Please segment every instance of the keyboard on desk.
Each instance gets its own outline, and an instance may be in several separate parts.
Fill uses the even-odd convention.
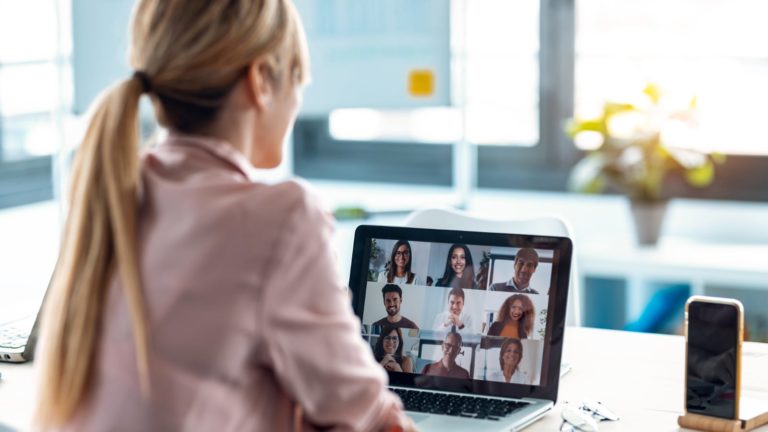
[[[515,411],[529,404],[525,402],[478,397],[456,394],[436,393],[395,388],[390,389],[401,398],[406,411],[418,412],[492,420],[499,420],[509,415]]]
[[[0,327],[0,348],[20,348],[25,346],[29,337],[29,329],[9,325],[9,326]]]

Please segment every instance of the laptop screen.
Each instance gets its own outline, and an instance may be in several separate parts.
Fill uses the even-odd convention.
[[[381,367],[388,371],[392,384],[494,395],[545,397],[556,393],[562,341],[571,252],[570,240],[563,238],[368,226],[361,226],[356,233],[350,284],[354,294],[355,309],[362,322],[363,337],[368,343]]]

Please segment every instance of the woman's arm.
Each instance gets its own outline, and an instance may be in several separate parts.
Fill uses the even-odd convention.
[[[413,373],[413,362],[411,358],[407,356],[403,356],[402,367],[402,371],[408,373]]]
[[[336,274],[331,248],[331,220],[301,187],[298,192],[293,209],[288,209],[280,220],[285,221],[269,267],[271,271],[260,284],[260,311],[255,312],[263,343],[258,353],[265,366],[273,370],[276,379],[289,396],[301,405],[307,421],[318,426],[355,430],[378,430],[395,425],[391,422],[403,418],[399,400],[386,389],[386,375],[360,336],[360,325],[353,313],[348,295]]]
[[[503,326],[500,322],[496,321],[494,321],[491,326],[488,332],[488,336],[499,336],[503,327]]]

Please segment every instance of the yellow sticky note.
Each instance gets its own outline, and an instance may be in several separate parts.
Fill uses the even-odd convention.
[[[432,96],[434,92],[435,80],[434,74],[432,70],[424,69],[414,69],[409,72],[408,81],[408,89],[411,96],[416,97],[425,97]]]

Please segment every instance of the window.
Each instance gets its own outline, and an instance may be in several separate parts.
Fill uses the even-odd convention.
[[[391,111],[369,109],[339,110],[327,117],[299,118],[294,135],[294,169],[302,176],[333,179],[451,185],[458,160],[452,144],[464,140],[476,145],[477,186],[564,191],[570,168],[581,153],[563,134],[563,122],[575,113],[585,113],[603,100],[634,90],[650,80],[683,96],[696,96],[702,125],[700,146],[728,154],[727,164],[718,167],[714,185],[698,191],[672,179],[672,195],[734,199],[766,199],[768,192],[759,185],[768,183],[768,132],[762,126],[767,117],[768,81],[764,79],[768,62],[768,50],[762,42],[768,36],[760,18],[766,15],[768,7],[762,0],[656,0],[644,2],[605,0],[562,0],[518,1],[454,0],[451,4],[452,106]]]
[[[340,109],[332,112],[329,119],[331,138],[346,140],[388,140],[425,143],[446,143],[466,139],[473,143],[497,145],[534,146],[538,143],[538,92],[539,10],[537,1],[515,2],[504,0],[487,0],[481,1],[453,1],[452,21],[453,106],[402,110]],[[498,95],[516,95],[508,98]]]
[[[553,181],[540,175],[525,175],[511,168],[511,161],[526,161],[526,166],[539,173],[554,154],[542,142],[549,141],[555,117],[542,115],[542,111],[553,112],[560,110],[551,96],[563,82],[560,71],[571,69],[558,66],[565,58],[554,53],[562,42],[548,36],[547,44],[541,44],[541,34],[555,34],[548,29],[563,23],[554,21],[550,1],[454,0],[451,4],[451,106],[400,110],[351,109],[334,111],[327,117],[299,118],[294,135],[294,167],[298,174],[311,177],[427,184],[451,185],[454,180],[455,142],[467,142],[478,146],[479,184],[486,185],[516,177],[526,182],[528,187],[539,188]],[[558,142],[564,141],[559,135],[551,138]]]
[[[38,309],[57,257],[60,223],[60,209],[51,199],[54,195],[52,176],[54,165],[52,161],[62,142],[61,124],[69,106],[71,82],[68,61],[71,50],[68,26],[69,0],[0,0],[0,261],[3,265],[0,275],[0,314],[6,319],[21,318]],[[26,204],[44,201],[30,206]]]
[[[695,145],[702,149],[718,151],[728,155],[727,163],[717,168],[715,184],[705,189],[692,189],[680,184],[673,184],[675,195],[732,199],[764,199],[768,197],[764,187],[768,178],[768,131],[763,127],[768,111],[764,101],[768,100],[768,49],[763,42],[768,36],[762,19],[768,12],[768,4],[759,0],[654,0],[641,2],[600,0],[579,0],[576,4],[576,113],[588,111],[600,101],[638,88],[648,82],[654,82],[680,98],[695,97],[701,126]]]
[[[768,15],[768,3],[758,0],[690,0],[630,2],[619,2],[607,0],[583,0],[578,2],[577,17],[576,107],[587,110],[602,98],[615,96],[649,82],[673,89],[681,99],[695,97],[703,129],[698,146],[730,154],[755,155],[768,155],[768,130],[760,126],[768,114],[763,101],[768,100],[768,47],[762,42],[768,39],[768,31],[762,18]]]
[[[69,105],[70,79],[68,61],[71,50],[68,26],[69,1],[65,0],[0,0],[0,208],[48,199],[53,196],[51,155],[56,152],[62,139],[59,126],[62,115]]]

